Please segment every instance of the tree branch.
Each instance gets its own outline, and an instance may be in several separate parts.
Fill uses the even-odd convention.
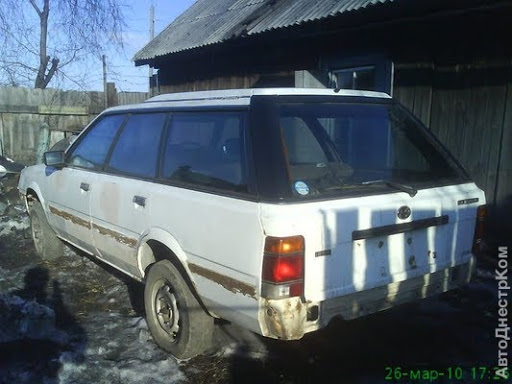
[[[40,20],[40,38],[39,55],[40,63],[38,73],[35,82],[35,88],[45,88],[45,83],[47,84],[46,80],[45,75],[50,58],[47,54],[47,42],[48,28],[49,4],[49,0],[44,0],[43,10],[38,12]],[[30,0],[33,5],[34,5],[34,0]]]
[[[77,55],[78,52],[82,50],[82,48],[72,49],[73,52],[70,59],[62,63],[60,63],[59,68],[61,68],[70,64],[76,59]]]
[[[47,87],[48,83],[50,82],[54,75],[57,70],[59,62],[59,59],[55,58],[53,59],[52,60],[52,64],[50,69],[45,77],[43,85],[43,89]]]
[[[18,66],[23,68],[28,71],[32,72],[37,73],[37,68],[32,67],[22,62],[18,61],[4,61],[4,63],[8,66]]]
[[[32,78],[32,84],[37,88],[44,88],[55,78],[61,77],[69,80],[62,71],[63,67],[88,62],[110,47],[122,47],[122,33],[125,25],[122,0],[0,0],[0,73],[0,81],[11,78],[11,82]],[[4,65],[8,62],[24,62],[34,68],[36,72],[17,65],[8,68]],[[87,80],[80,80],[87,84]]]
[[[41,19],[42,13],[42,12],[37,5],[34,0],[29,0],[31,4]]]

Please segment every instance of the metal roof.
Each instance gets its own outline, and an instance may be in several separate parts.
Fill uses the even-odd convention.
[[[277,29],[284,28],[326,18],[376,5],[382,3],[389,3],[397,0],[197,0],[194,4],[176,19],[133,57],[135,61],[145,61],[170,54],[214,44],[238,37],[249,36],[258,34]]]

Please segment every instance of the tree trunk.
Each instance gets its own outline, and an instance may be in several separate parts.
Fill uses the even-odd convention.
[[[45,89],[53,77],[58,68],[59,60],[56,58],[51,59],[51,57],[47,55],[47,46],[48,24],[48,18],[50,10],[49,5],[50,0],[44,0],[42,10],[38,7],[34,0],[29,1],[39,16],[40,22],[40,31],[39,54],[39,63],[37,75],[35,81],[35,88]],[[50,69],[48,67],[51,61]]]

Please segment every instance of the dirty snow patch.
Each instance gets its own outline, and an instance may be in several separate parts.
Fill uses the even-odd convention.
[[[4,294],[0,294],[0,343],[10,342],[27,339],[40,340],[50,340],[61,344],[66,342],[66,335],[55,327],[55,312],[50,308],[40,304],[33,300],[26,300],[14,295]]]
[[[21,231],[25,230],[30,227],[28,215],[16,218],[12,218],[5,221],[0,221],[0,236],[9,236],[15,234],[15,231]]]
[[[62,354],[60,358],[62,365],[59,375],[60,383],[93,382],[106,382],[114,384],[132,384],[148,383],[157,384],[186,382],[186,378],[180,370],[177,361],[172,356],[158,348],[151,338],[145,320],[140,317],[126,317],[116,313],[95,313],[90,315],[89,320],[83,324],[88,334],[87,348],[84,354],[85,360],[78,365],[73,354]]]

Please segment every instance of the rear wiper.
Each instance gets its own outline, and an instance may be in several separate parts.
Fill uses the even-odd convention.
[[[367,181],[360,183],[363,185],[384,184],[399,190],[407,193],[412,197],[413,197],[418,193],[417,189],[411,186],[403,184],[388,180],[381,179],[379,180],[373,180]]]

